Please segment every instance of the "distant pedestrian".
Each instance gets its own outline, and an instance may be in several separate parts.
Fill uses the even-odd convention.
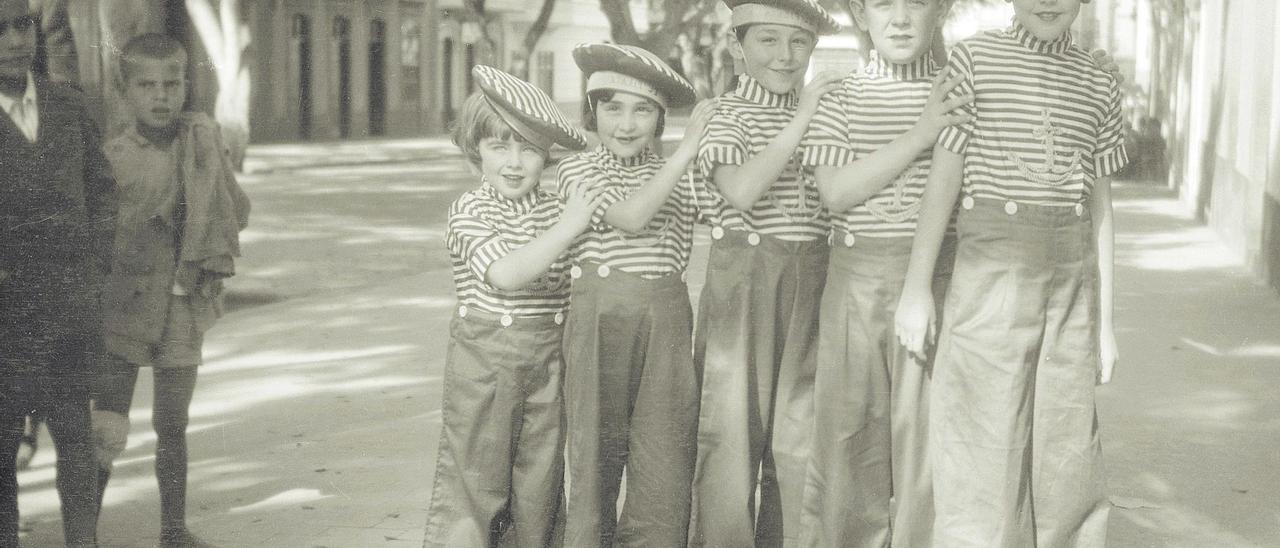
[[[135,121],[104,147],[117,178],[120,200],[112,268],[103,296],[107,355],[100,380],[93,386],[94,404],[93,420],[99,460],[99,507],[116,455],[124,448],[129,426],[128,418],[139,367],[152,367],[154,378],[152,421],[157,437],[155,466],[161,502],[160,546],[195,546],[199,543],[186,527],[187,441],[188,412],[201,362],[203,335],[219,316],[222,280],[234,274],[234,257],[239,255],[238,233],[247,225],[250,203],[236,181],[216,123],[203,114],[182,112],[186,96],[187,53],[176,40],[161,34],[145,34],[129,40],[122,52],[121,66],[125,98]]]
[[[480,179],[480,187],[465,193],[450,206],[445,237],[451,259],[458,306],[450,327],[450,339],[445,368],[441,435],[425,536],[425,547],[495,547],[500,541],[524,548],[556,545],[555,528],[561,513],[563,482],[562,330],[569,286],[566,250],[590,222],[602,199],[601,189],[582,189],[571,194],[563,209],[554,193],[540,188],[539,181],[553,145],[580,150],[586,142],[542,91],[497,69],[481,65],[472,70],[480,91],[465,101],[453,138]]]

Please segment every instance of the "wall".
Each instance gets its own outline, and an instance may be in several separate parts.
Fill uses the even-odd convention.
[[[1167,185],[1177,190],[1186,212],[1207,223],[1262,281],[1280,291],[1280,42],[1275,35],[1280,25],[1280,11],[1275,2],[1216,0],[1099,0],[1094,8],[1102,43],[1112,51],[1133,51],[1132,57],[1120,59],[1122,66],[1133,66],[1131,87],[1141,109],[1162,120],[1170,167]],[[1135,28],[1136,32],[1108,34],[1105,29]]]

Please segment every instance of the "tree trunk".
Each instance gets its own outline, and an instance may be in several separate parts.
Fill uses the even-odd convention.
[[[541,37],[545,33],[557,0],[543,0],[539,13],[528,30],[522,43],[522,47],[516,51],[509,71],[515,76],[524,80],[528,81],[531,74],[530,59]]]
[[[615,43],[627,45],[641,45],[641,38],[635,28],[630,12],[630,4],[628,0],[600,0],[601,9],[609,24],[611,38]]]
[[[232,160],[238,170],[242,167],[249,136],[250,74],[249,67],[243,62],[245,52],[251,41],[251,34],[240,13],[238,0],[186,0],[186,8],[194,29],[210,57],[218,84],[218,95],[216,99],[214,117],[221,126],[225,144],[229,148]]]

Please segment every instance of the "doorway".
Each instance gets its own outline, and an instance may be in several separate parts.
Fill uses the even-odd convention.
[[[368,101],[369,107],[369,134],[377,136],[385,134],[386,110],[385,42],[386,25],[383,20],[375,18],[371,21],[368,65],[369,69],[368,79],[369,93]]]
[[[344,139],[349,137],[351,132],[351,30],[349,18],[338,16],[334,18],[333,34],[337,42],[338,108],[338,117],[339,137]]]
[[[295,14],[292,20],[290,54],[290,79],[294,84],[297,99],[296,114],[298,137],[302,139],[310,139],[312,132],[312,123],[311,116],[312,106],[311,83],[312,79],[311,44],[311,31],[309,18],[305,15]]]

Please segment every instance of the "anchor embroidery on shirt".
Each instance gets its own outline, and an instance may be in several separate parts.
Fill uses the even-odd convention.
[[[875,217],[889,223],[900,223],[906,221],[917,214],[921,205],[919,199],[909,202],[905,192],[908,185],[922,176],[925,172],[919,165],[913,164],[896,178],[893,184],[894,191],[891,197],[877,196],[866,201],[866,209]]]
[[[618,236],[629,245],[639,247],[658,247],[668,236],[671,230],[672,220],[671,215],[666,214],[664,206],[664,211],[660,211],[640,232],[630,233],[616,228],[608,232]],[[651,227],[661,218],[661,225],[655,228]]]
[[[783,171],[790,170],[796,174],[797,181],[796,196],[796,206],[788,207],[783,204],[777,193],[771,188],[767,193],[767,198],[771,203],[784,217],[793,222],[807,222],[818,218],[821,212],[821,203],[810,204],[809,195],[810,184],[797,167],[797,155],[793,154],[788,161],[788,165]]]
[[[1080,162],[1081,150],[1074,151],[1066,167],[1057,167],[1057,136],[1062,130],[1053,124],[1048,110],[1042,110],[1042,124],[1032,132],[1032,135],[1041,141],[1044,147],[1044,158],[1041,166],[1035,167],[1025,161],[1011,150],[1006,152],[1008,158],[1027,179],[1049,185],[1060,185],[1066,182],[1075,172]]]

